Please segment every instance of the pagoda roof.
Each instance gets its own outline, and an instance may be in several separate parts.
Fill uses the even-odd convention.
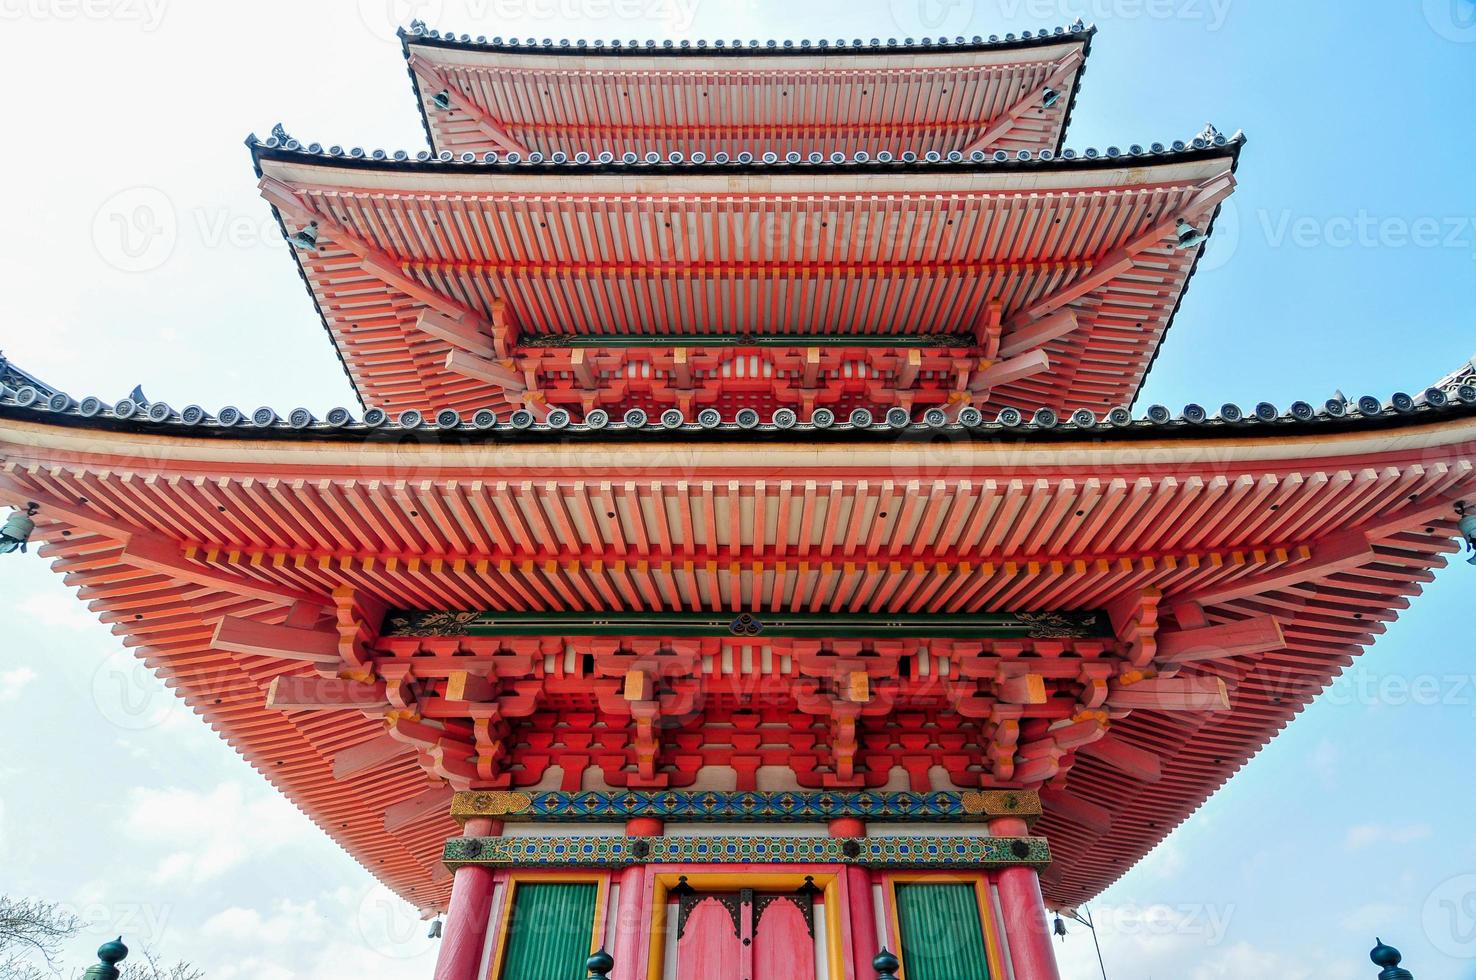
[[[1178,219],[1208,231],[1221,201],[1231,192],[1242,140],[1210,131],[1191,142],[1085,152],[861,157],[780,164],[740,158],[696,162],[679,155],[654,162],[441,154],[436,160],[301,144],[283,134],[251,144],[265,195],[291,236],[314,222],[315,245],[294,255],[363,402],[390,411],[526,411],[611,412],[755,408],[766,419],[783,407],[807,417],[820,406],[844,415],[860,405],[883,403],[921,412],[932,406],[1104,411],[1133,401],[1181,300],[1203,246],[1178,247]]]
[[[891,151],[1060,150],[1095,30],[1078,25],[1004,38],[792,42],[543,42],[461,37],[419,27],[400,36],[429,141],[436,152],[613,152],[754,153]]]
[[[1043,877],[1050,903],[1072,906],[1102,890],[1157,844],[1352,662],[1455,550],[1455,504],[1476,494],[1476,388],[1456,398],[1366,400],[1306,422],[1175,422],[1066,434],[1043,427],[1019,436],[828,446],[792,436],[760,443],[724,433],[637,442],[595,438],[574,447],[563,436],[511,444],[418,426],[376,435],[258,419],[260,427],[145,420],[134,407],[87,418],[94,406],[13,392],[0,396],[0,503],[39,503],[37,539],[81,597],[223,737],[372,872],[421,908],[443,908],[450,885],[440,867],[441,845],[456,829],[418,756],[377,755],[387,721],[373,712],[266,709],[275,677],[312,677],[305,657],[216,642],[221,617],[300,630],[328,614],[338,650],[381,649],[366,630],[373,608],[583,612],[864,613],[1112,610],[1118,662],[1207,691],[1222,687],[1229,706],[1143,699],[1127,675],[1095,690],[1106,741],[1048,746],[1001,785],[1041,786],[1047,811],[1038,825],[1058,861]],[[1270,620],[1281,642],[1198,652],[1187,636]],[[565,701],[532,660],[523,665],[553,711]],[[1051,683],[1084,698],[1056,663]],[[386,664],[415,671],[415,658]]]

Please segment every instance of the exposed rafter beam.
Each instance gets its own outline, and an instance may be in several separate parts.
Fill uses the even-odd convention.
[[[385,733],[340,751],[333,759],[333,775],[335,780],[343,780],[355,775],[366,772],[393,761],[414,754],[414,748]]]
[[[1002,358],[1012,358],[1041,347],[1054,340],[1077,331],[1079,321],[1074,311],[1067,309],[1048,315],[1028,325],[1014,328],[1007,338],[1003,338],[997,354]]]
[[[421,78],[432,92],[445,91],[454,107],[462,112],[490,139],[505,151],[517,152],[526,155],[530,150],[510,134],[505,124],[495,118],[482,106],[467,98],[460,88],[449,81],[434,64],[419,54],[412,54],[409,59],[409,65]]]
[[[1157,783],[1162,777],[1160,757],[1153,752],[1131,745],[1115,736],[1109,735],[1097,741],[1084,745],[1079,749],[1080,753],[1100,761],[1121,773],[1142,782]]]
[[[1111,811],[1106,808],[1083,799],[1065,790],[1042,787],[1039,791],[1041,800],[1047,816],[1056,817],[1075,823],[1099,834],[1106,834],[1111,830],[1113,822]]]
[[[1240,579],[1221,587],[1173,597],[1169,607],[1178,622],[1194,621],[1193,604],[1200,608],[1287,588],[1364,565],[1375,560],[1375,555],[1367,536],[1361,532],[1352,532],[1318,542],[1310,550],[1309,559],[1284,569]],[[1192,604],[1181,617],[1179,610],[1187,604]]]
[[[1027,328],[1036,321],[1089,293],[1132,268],[1139,254],[1174,233],[1180,217],[1199,215],[1217,205],[1232,193],[1237,182],[1229,170],[1200,184],[1196,193],[1184,207],[1172,210],[1167,217],[1148,228],[1144,232],[1093,262],[1087,270],[1054,293],[1015,313],[1006,323],[1008,330]]]
[[[99,516],[82,506],[63,502],[50,495],[27,491],[17,486],[8,478],[0,477],[0,503],[23,508],[32,501],[40,506],[42,519],[59,518],[68,524],[117,541],[122,548],[122,562],[199,585],[247,597],[291,606],[298,604],[326,615],[331,607],[324,599],[287,586],[270,585],[245,575],[213,568],[191,561],[191,554],[166,538]]]
[[[976,393],[983,393],[996,387],[1018,381],[1048,371],[1050,367],[1049,357],[1044,351],[1036,350],[1014,358],[1000,361],[974,374],[969,380],[969,391]]]
[[[1081,50],[1074,50],[1061,60],[1049,76],[1037,86],[1031,88],[1002,114],[991,121],[988,129],[964,148],[963,153],[967,155],[991,145],[1011,130],[1022,116],[1040,105],[1047,89],[1063,85],[1082,62]]]
[[[218,624],[211,644],[213,648],[245,655],[273,657],[329,667],[341,664],[338,630],[332,629],[309,629],[280,625],[271,625],[242,617],[226,616]]]
[[[511,394],[520,394],[528,389],[524,376],[510,366],[510,362],[498,362],[476,356],[460,350],[453,350],[448,353],[446,364],[448,370],[501,388]]]
[[[282,675],[273,679],[268,691],[265,706],[271,710],[390,710],[392,705],[386,695],[386,685],[382,682],[369,683],[333,678]]]
[[[1214,711],[1227,710],[1230,706],[1228,692],[1223,679],[1213,676],[1173,678],[1161,677],[1144,679],[1130,684],[1115,682],[1110,686],[1109,703],[1111,708],[1119,710],[1190,711]]]
[[[1273,616],[1261,616],[1245,620],[1197,629],[1160,633],[1157,638],[1157,657],[1160,661],[1179,664],[1221,659],[1243,655],[1264,653],[1282,648],[1287,644],[1280,624]]]
[[[383,825],[385,830],[392,833],[411,825],[446,816],[449,812],[453,791],[447,787],[437,787],[425,791],[410,799],[387,807],[384,812]]]
[[[258,183],[263,197],[281,211],[295,215],[300,220],[316,222],[321,233],[326,233],[335,244],[358,257],[363,270],[391,287],[453,321],[480,332],[492,333],[492,326],[482,317],[405,273],[402,262],[359,239],[339,224],[304,201],[289,184],[265,175]]]

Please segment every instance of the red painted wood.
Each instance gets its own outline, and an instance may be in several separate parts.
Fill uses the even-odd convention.
[[[851,947],[853,959],[858,975],[863,976],[879,950],[872,875],[869,869],[850,865],[846,870],[846,878]]]
[[[478,974],[490,919],[491,902],[495,877],[492,868],[469,866],[456,871],[434,976],[435,980],[479,980]]]
[[[678,947],[676,980],[739,980],[740,961],[744,948],[730,912],[717,898],[709,897],[699,902],[688,916]]]
[[[994,879],[998,889],[1001,908],[1005,922],[1005,929],[1015,975],[1023,980],[1059,980],[1060,976],[1056,962],[1037,873],[1031,868],[1009,868],[998,873]]]
[[[625,869],[620,875],[613,948],[608,950],[615,961],[615,976],[620,977],[636,977],[645,975],[641,961],[646,949],[646,927],[650,920],[645,883],[645,868],[638,866]]]
[[[804,914],[790,898],[780,897],[769,903],[753,927],[753,965],[752,980],[815,980],[814,940]]]

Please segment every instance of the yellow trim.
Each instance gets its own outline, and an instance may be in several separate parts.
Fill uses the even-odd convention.
[[[491,959],[492,967],[488,980],[498,980],[501,976],[507,949],[507,933],[514,913],[517,887],[521,884],[568,883],[592,882],[597,884],[593,926],[589,951],[591,955],[603,946],[604,931],[610,887],[610,874],[605,872],[573,872],[557,871],[543,872],[522,871],[509,874],[505,884],[504,911],[498,926],[498,936]]]
[[[990,878],[982,872],[917,871],[888,873],[885,877],[885,889],[889,935],[893,945],[892,950],[900,959],[905,961],[896,897],[896,884],[916,882],[949,883],[960,884],[973,881],[986,949],[986,961],[992,980],[1006,980],[1000,929],[995,917]],[[905,962],[898,972],[899,980],[906,980]]]
[[[700,891],[729,891],[746,888],[777,890],[796,890],[809,879],[823,889],[825,909],[825,932],[827,939],[827,970],[830,980],[844,980],[846,956],[841,916],[849,911],[842,907],[840,895],[840,872],[800,873],[738,871],[733,873],[702,873],[660,872],[654,874],[651,901],[651,928],[647,980],[662,980],[665,966],[666,928],[668,893],[684,878],[691,887]]]

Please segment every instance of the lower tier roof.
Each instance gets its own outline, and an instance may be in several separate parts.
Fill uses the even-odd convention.
[[[445,810],[450,787],[499,777],[468,724],[509,697],[546,697],[553,712],[574,710],[563,683],[576,674],[592,680],[584,711],[625,665],[608,644],[588,663],[532,658],[507,680],[463,681],[459,697],[399,639],[379,631],[386,610],[593,613],[703,612],[722,616],[975,614],[1104,611],[1113,629],[1089,648],[936,645],[971,685],[932,703],[941,717],[970,712],[993,751],[956,769],[958,779],[1041,789],[1047,812],[1038,826],[1057,858],[1043,880],[1051,904],[1072,906],[1103,890],[1189,815],[1380,634],[1454,549],[1456,504],[1476,497],[1476,412],[1466,405],[1295,429],[1100,431],[1053,439],[813,443],[710,440],[500,444],[421,433],[396,441],[248,429],[151,431],[147,423],[93,422],[0,398],[0,503],[38,506],[40,550],[92,608],[254,766],[381,880],[423,909],[444,907],[450,884],[439,864],[442,841],[457,829]],[[309,688],[320,669],[338,674],[344,659],[380,698],[412,698],[418,721],[368,701],[344,712],[265,701],[279,676]],[[841,786],[895,753],[866,739],[865,717],[843,767],[840,736],[819,731],[817,765]],[[834,681],[808,676],[803,657],[856,654],[822,644],[783,668],[733,657],[739,671],[789,670],[812,699]],[[453,635],[431,658],[523,657],[514,637],[491,651]],[[1026,704],[1025,719],[1019,740],[1001,736],[1005,706]],[[509,745],[535,744],[540,721],[513,721]],[[641,734],[606,730],[612,750],[641,752]],[[306,634],[312,649],[286,650],[269,637]],[[388,733],[416,750],[376,754]],[[625,763],[606,761],[607,778],[628,778]],[[653,777],[683,771],[658,755]],[[702,673],[661,681],[716,685]],[[1101,666],[1066,670],[1068,653]],[[1040,677],[1045,701],[1018,677]]]

